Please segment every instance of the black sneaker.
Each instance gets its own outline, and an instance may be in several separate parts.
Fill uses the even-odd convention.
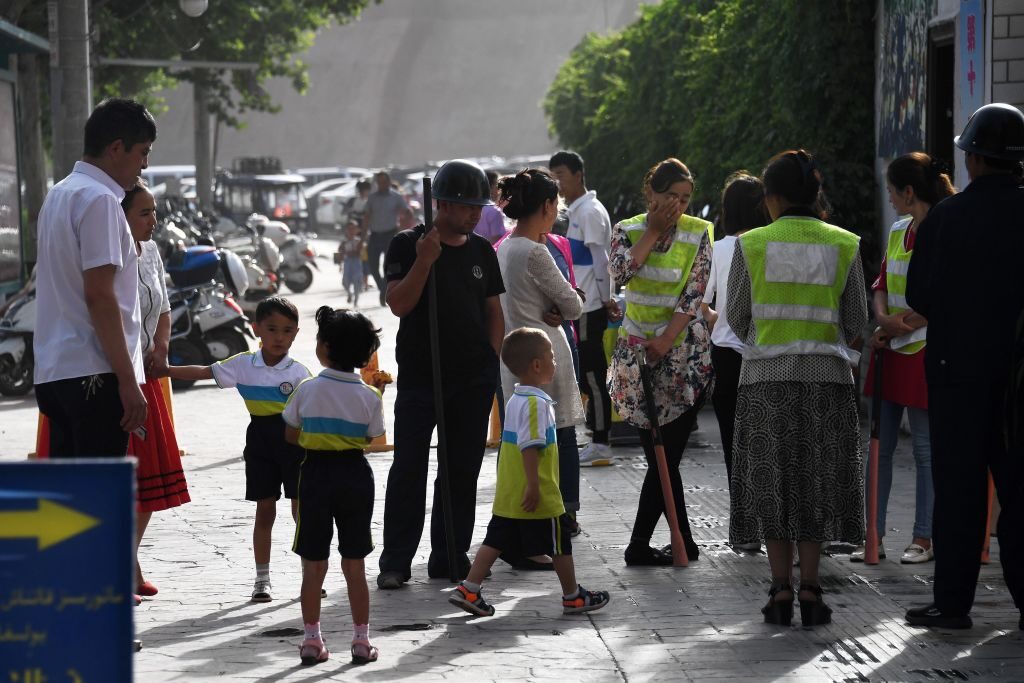
[[[563,597],[562,603],[563,607],[563,614],[575,614],[598,610],[606,606],[610,601],[610,596],[608,592],[604,591],[589,591],[578,585],[578,593],[576,597],[568,598]]]
[[[386,571],[380,573],[377,578],[377,584],[379,589],[386,590],[391,590],[401,588],[405,584],[409,577],[400,572],[394,571]]]
[[[970,629],[973,625],[972,618],[968,615],[956,616],[944,614],[934,603],[925,606],[909,609],[906,613],[906,620],[908,624],[933,628],[960,629]]]
[[[487,603],[482,597],[482,593],[473,593],[460,583],[456,588],[451,591],[449,595],[448,601],[452,604],[459,607],[465,611],[478,616],[493,616],[495,612],[494,607]]]

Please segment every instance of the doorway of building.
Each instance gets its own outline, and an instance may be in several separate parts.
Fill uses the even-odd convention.
[[[929,32],[926,127],[926,151],[935,158],[941,159],[950,169],[954,168],[953,144],[954,128],[955,68],[955,23],[950,21],[932,27]]]

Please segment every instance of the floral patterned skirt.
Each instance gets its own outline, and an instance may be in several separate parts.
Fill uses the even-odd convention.
[[[860,544],[865,534],[864,515],[863,459],[855,386],[834,383],[764,382],[740,386],[736,413],[731,490],[730,539],[734,543],[751,543],[766,539],[820,542],[836,540]]]

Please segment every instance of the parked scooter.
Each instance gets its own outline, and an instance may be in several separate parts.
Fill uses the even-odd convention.
[[[293,233],[284,222],[271,220],[261,214],[251,214],[246,224],[254,228],[261,237],[270,240],[278,249],[281,257],[277,272],[280,280],[292,291],[298,293],[305,291],[311,286],[313,279],[313,268],[319,270],[314,249],[304,236]]]
[[[31,290],[20,299],[12,304],[0,321],[0,394],[7,396],[21,396],[27,394],[33,387],[34,360],[33,351],[33,338],[36,316],[36,298],[35,291]]]
[[[168,291],[171,302],[171,333],[168,356],[170,365],[208,365],[248,350],[248,338],[255,338],[250,329],[242,309],[232,296],[232,291],[245,295],[249,292],[248,279],[242,261],[228,252],[209,247],[198,246],[174,253],[165,268],[176,287]],[[195,382],[174,379],[171,384],[177,389],[186,388]]]

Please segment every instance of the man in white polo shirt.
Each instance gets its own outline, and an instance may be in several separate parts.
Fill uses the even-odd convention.
[[[120,202],[146,165],[156,133],[155,119],[142,105],[129,99],[109,99],[96,106],[85,126],[84,153],[71,174],[49,191],[38,217],[37,319],[34,341],[36,398],[41,412],[49,418],[51,458],[125,456],[130,433],[144,424],[148,407],[139,385],[145,381],[140,341],[141,318],[138,297],[138,255]]]

